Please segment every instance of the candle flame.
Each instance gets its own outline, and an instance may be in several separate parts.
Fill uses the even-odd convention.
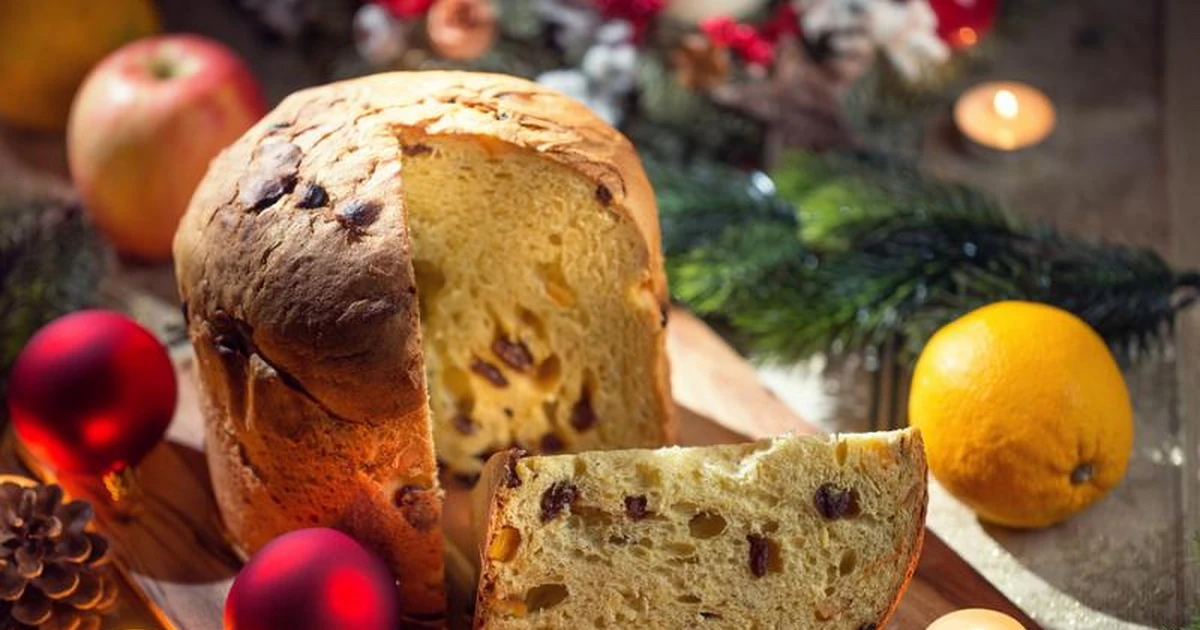
[[[1011,120],[1016,118],[1019,113],[1019,103],[1017,97],[1012,91],[1005,89],[1000,89],[996,93],[993,99],[993,107],[997,115],[1006,120]]]

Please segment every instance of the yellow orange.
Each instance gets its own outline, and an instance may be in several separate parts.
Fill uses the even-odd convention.
[[[0,119],[22,127],[57,130],[65,127],[74,94],[92,66],[109,53],[127,42],[157,32],[160,26],[152,0],[6,0],[0,3],[0,83]]]
[[[1103,339],[1083,321],[1067,311],[1041,304],[1011,301],[990,304],[955,320],[938,331],[924,348],[915,368],[909,404],[910,423],[923,431],[930,470],[948,491],[975,510],[983,520],[1014,527],[1029,528],[1043,527],[1062,521],[1108,493],[1125,475],[1133,440],[1132,410],[1124,378]]]

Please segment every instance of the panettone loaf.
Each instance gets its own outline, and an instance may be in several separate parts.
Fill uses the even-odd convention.
[[[653,194],[630,143],[576,102],[524,80],[495,75],[429,72],[383,74],[298,92],[291,96],[213,162],[178,230],[175,243],[176,272],[197,362],[207,426],[207,452],[217,501],[233,541],[250,553],[281,532],[314,525],[338,526],[377,549],[401,580],[404,610],[414,617],[434,616],[443,609],[439,491],[434,449],[452,470],[471,477],[491,453],[516,445],[546,451],[661,445],[672,438],[664,340],[666,294]]]
[[[919,433],[909,430],[886,433],[835,436],[831,438],[785,437],[744,445],[599,452],[573,455],[523,457],[514,452],[493,457],[476,492],[477,530],[481,532],[481,578],[475,612],[475,628],[493,630],[627,628],[686,628],[854,630],[884,628],[914,570],[923,537],[927,496],[925,459]]]

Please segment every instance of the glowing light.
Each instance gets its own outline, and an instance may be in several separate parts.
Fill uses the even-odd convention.
[[[954,104],[954,124],[969,142],[968,147],[977,145],[987,149],[1007,152],[1020,150],[1038,144],[1050,136],[1056,126],[1056,114],[1054,106],[1046,94],[1034,87],[1020,82],[1010,81],[981,83],[965,91]]]
[[[929,625],[926,630],[1025,630],[1023,625],[1008,615],[995,611],[983,609],[964,609],[950,613],[939,618]]]
[[[1020,112],[1020,108],[1018,100],[1015,94],[1011,91],[1007,89],[999,89],[993,98],[993,108],[997,115],[1006,120],[1011,120],[1016,119]]]
[[[975,29],[968,27],[960,27],[955,33],[954,38],[959,47],[967,47],[974,46],[978,41],[979,37],[977,32]]]
[[[124,431],[121,418],[108,415],[97,414],[89,418],[82,427],[83,439],[92,449],[106,448],[123,437]]]
[[[326,579],[326,595],[329,612],[345,627],[367,627],[373,617],[373,612],[382,605],[376,590],[376,586],[369,577],[354,568],[340,567],[330,572]]]

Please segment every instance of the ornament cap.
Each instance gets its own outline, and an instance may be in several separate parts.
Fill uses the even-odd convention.
[[[115,469],[103,475],[102,482],[115,516],[122,519],[134,518],[144,510],[144,491],[135,468],[119,464]]]

